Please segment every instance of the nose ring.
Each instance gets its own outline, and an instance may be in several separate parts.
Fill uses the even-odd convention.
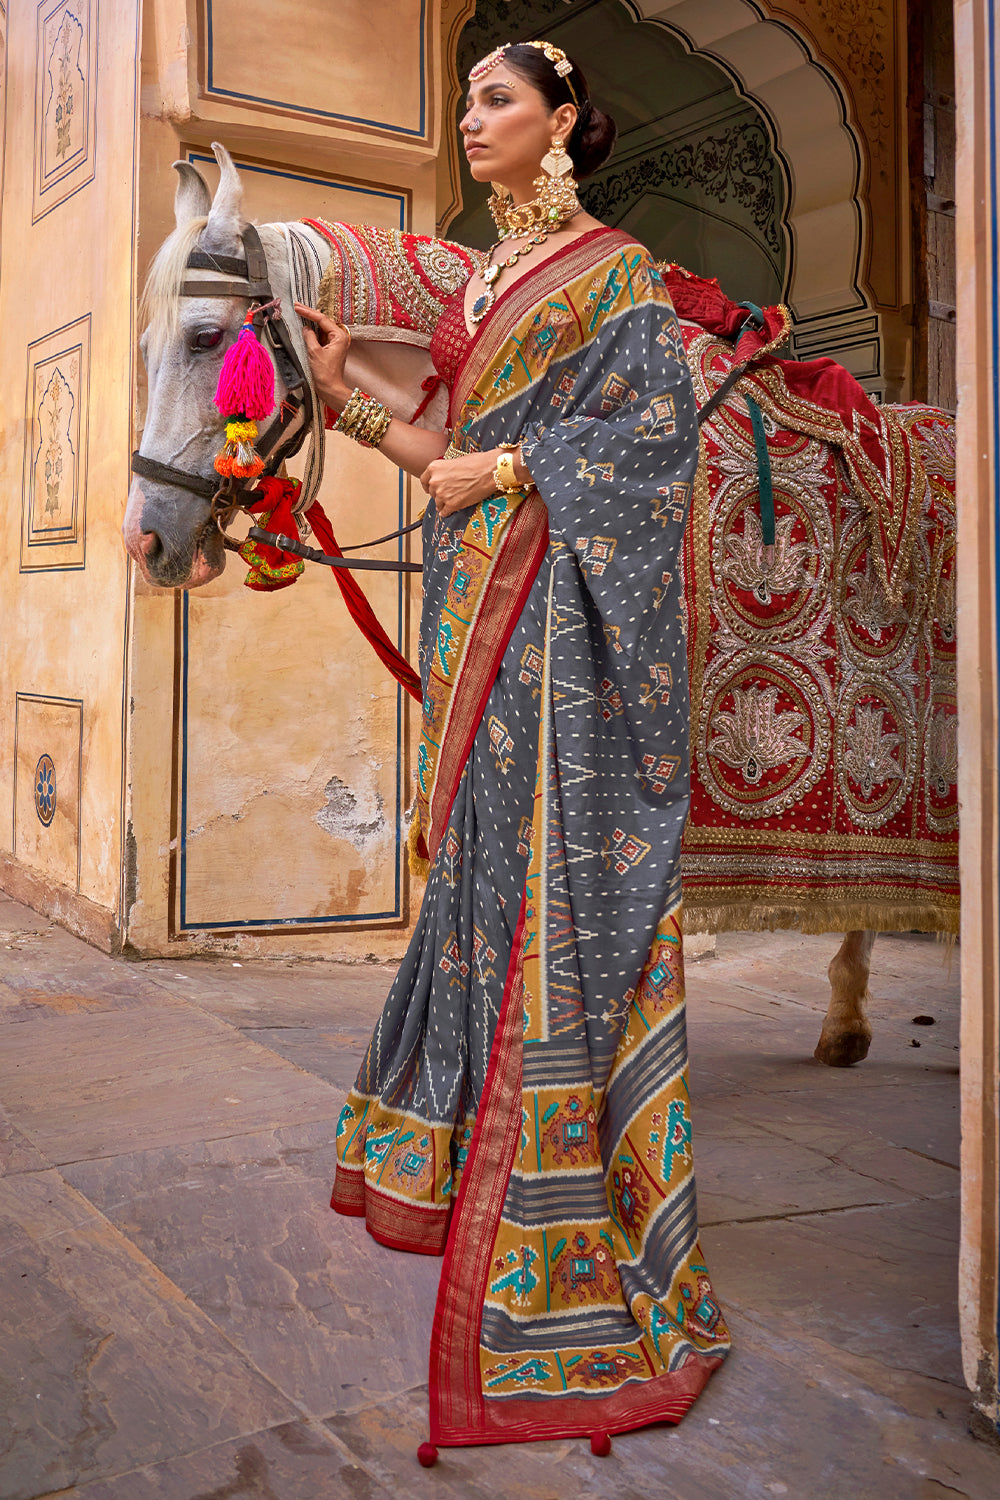
[[[482,121],[476,116],[466,127],[467,134],[476,134],[480,132],[482,128]]]

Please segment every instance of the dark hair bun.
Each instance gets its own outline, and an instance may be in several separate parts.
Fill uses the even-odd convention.
[[[568,142],[568,150],[573,162],[576,179],[583,179],[597,171],[611,156],[617,137],[617,130],[614,119],[587,101]]]

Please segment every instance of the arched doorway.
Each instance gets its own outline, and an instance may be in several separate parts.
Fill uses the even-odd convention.
[[[611,164],[588,185],[588,207],[637,234],[661,257],[679,261],[700,274],[716,275],[732,297],[787,302],[794,318],[792,349],[801,358],[830,355],[845,365],[872,394],[893,399],[900,394],[904,362],[897,350],[887,370],[881,315],[864,277],[869,227],[863,191],[865,151],[841,89],[788,24],[767,19],[751,0],[675,0],[587,0],[568,8],[561,0],[479,0],[470,19],[453,29],[451,46],[452,118],[458,109],[470,63],[505,39],[544,36],[579,58],[593,91],[618,119],[621,139]],[[440,230],[486,243],[491,229],[481,192],[464,175],[460,154],[449,145],[450,200],[441,215]]]
[[[788,243],[783,229],[787,196],[783,170],[759,111],[741,95],[725,72],[709,59],[690,56],[683,42],[663,27],[638,24],[617,0],[604,0],[601,4],[577,7],[558,30],[559,43],[586,67],[590,89],[619,124],[619,142],[611,162],[583,185],[581,196],[587,209],[605,222],[635,234],[658,258],[677,262],[698,274],[715,275],[731,297],[766,304],[782,299],[787,281]],[[487,243],[494,231],[485,205],[486,191],[474,182],[463,159],[460,164],[462,208],[449,227],[450,235],[474,243]],[[464,78],[475,61],[507,34],[505,18],[482,4],[461,35],[457,59],[459,76]]]

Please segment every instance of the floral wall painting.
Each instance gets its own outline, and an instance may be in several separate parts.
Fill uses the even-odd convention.
[[[76,404],[72,388],[80,366],[78,351],[73,350],[66,375],[55,364],[42,392],[41,388],[46,372],[43,366],[36,371],[36,389],[41,392],[37,408],[38,444],[33,463],[33,497],[43,498],[34,529],[54,532],[72,530],[77,486],[77,454],[74,442],[74,416]]]
[[[79,568],[84,566],[87,423],[89,390],[90,322],[88,317],[42,338],[29,347],[26,401],[21,570]]]
[[[97,0],[42,0],[37,13],[35,112],[36,158],[33,217],[35,221],[93,179],[97,68]]]

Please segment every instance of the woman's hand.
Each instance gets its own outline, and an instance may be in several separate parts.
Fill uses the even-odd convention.
[[[498,451],[465,454],[452,459],[436,459],[429,464],[421,476],[422,487],[432,499],[438,513],[447,516],[475,505],[495,492],[494,472]]]
[[[342,411],[351,393],[344,374],[344,367],[351,340],[350,332],[346,326],[333,320],[317,310],[297,302],[293,306],[303,322],[303,333],[312,380],[320,400],[338,412]]]

